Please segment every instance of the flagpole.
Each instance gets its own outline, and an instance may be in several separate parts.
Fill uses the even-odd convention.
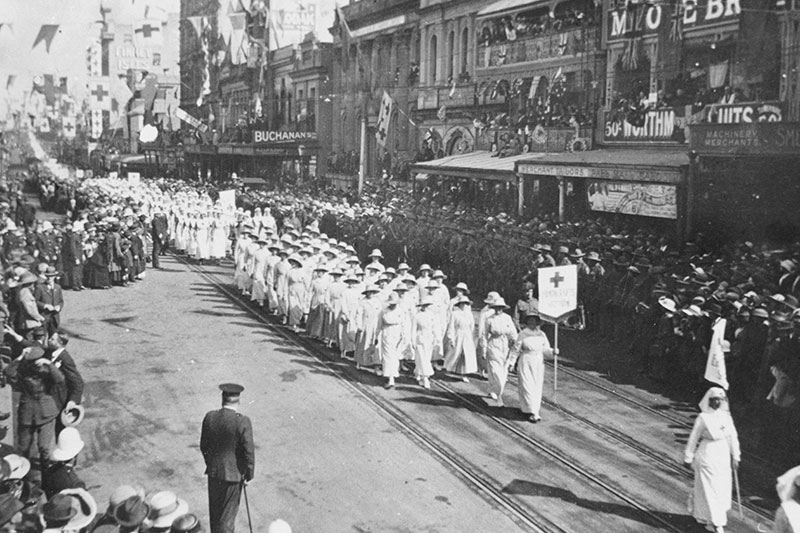
[[[360,198],[363,191],[366,168],[367,146],[367,141],[366,137],[367,133],[366,105],[365,107],[365,111],[362,115],[361,126],[360,151],[358,182],[358,194]]]

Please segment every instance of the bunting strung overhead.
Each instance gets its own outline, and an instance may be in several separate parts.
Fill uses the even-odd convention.
[[[201,46],[203,61],[203,82],[201,90],[196,103],[197,107],[203,106],[204,98],[211,93],[209,63],[210,63],[209,52],[209,41],[210,25],[207,18],[203,16],[202,20],[201,41]]]
[[[199,38],[201,38],[202,26],[202,16],[191,16],[186,18],[191,24],[195,32],[195,35]]]
[[[247,62],[247,57],[249,49],[249,42],[246,49],[245,45],[248,41],[246,30],[246,13],[234,13],[229,16],[232,28],[231,33],[230,44],[231,60],[234,65],[238,65]]]
[[[55,36],[59,29],[59,25],[42,25],[36,38],[31,49],[35,49],[38,44],[43,41],[45,42],[46,50],[49,54],[52,42]]]
[[[6,86],[6,90],[8,90],[13,86],[16,79],[16,75],[11,74],[13,75],[8,75]]]

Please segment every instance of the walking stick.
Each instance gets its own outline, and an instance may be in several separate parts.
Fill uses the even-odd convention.
[[[743,517],[741,498],[740,490],[740,486],[738,476],[738,472],[737,468],[733,468],[733,471],[735,486],[739,514],[739,518],[742,519]]]
[[[246,487],[246,483],[243,479],[242,486],[246,507],[248,522],[250,533],[253,533],[252,523],[251,518],[249,504]]]

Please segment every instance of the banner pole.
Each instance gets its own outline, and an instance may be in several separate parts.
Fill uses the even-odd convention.
[[[558,320],[555,321],[554,344],[555,348],[554,355],[554,379],[553,383],[554,387],[554,396],[553,400],[555,403],[557,395],[558,375]]]

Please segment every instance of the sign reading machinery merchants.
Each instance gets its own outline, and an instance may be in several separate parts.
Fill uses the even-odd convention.
[[[720,155],[724,156],[749,155],[798,156],[800,152],[800,123],[788,123],[761,122],[746,124],[700,124],[691,126],[690,147],[701,155]]]
[[[588,180],[587,185],[587,193],[590,209],[597,211],[673,219],[677,218],[676,186],[659,184],[598,180]]]
[[[313,141],[317,140],[317,133],[305,131],[275,131],[253,130],[253,143],[258,144],[284,143]]]

